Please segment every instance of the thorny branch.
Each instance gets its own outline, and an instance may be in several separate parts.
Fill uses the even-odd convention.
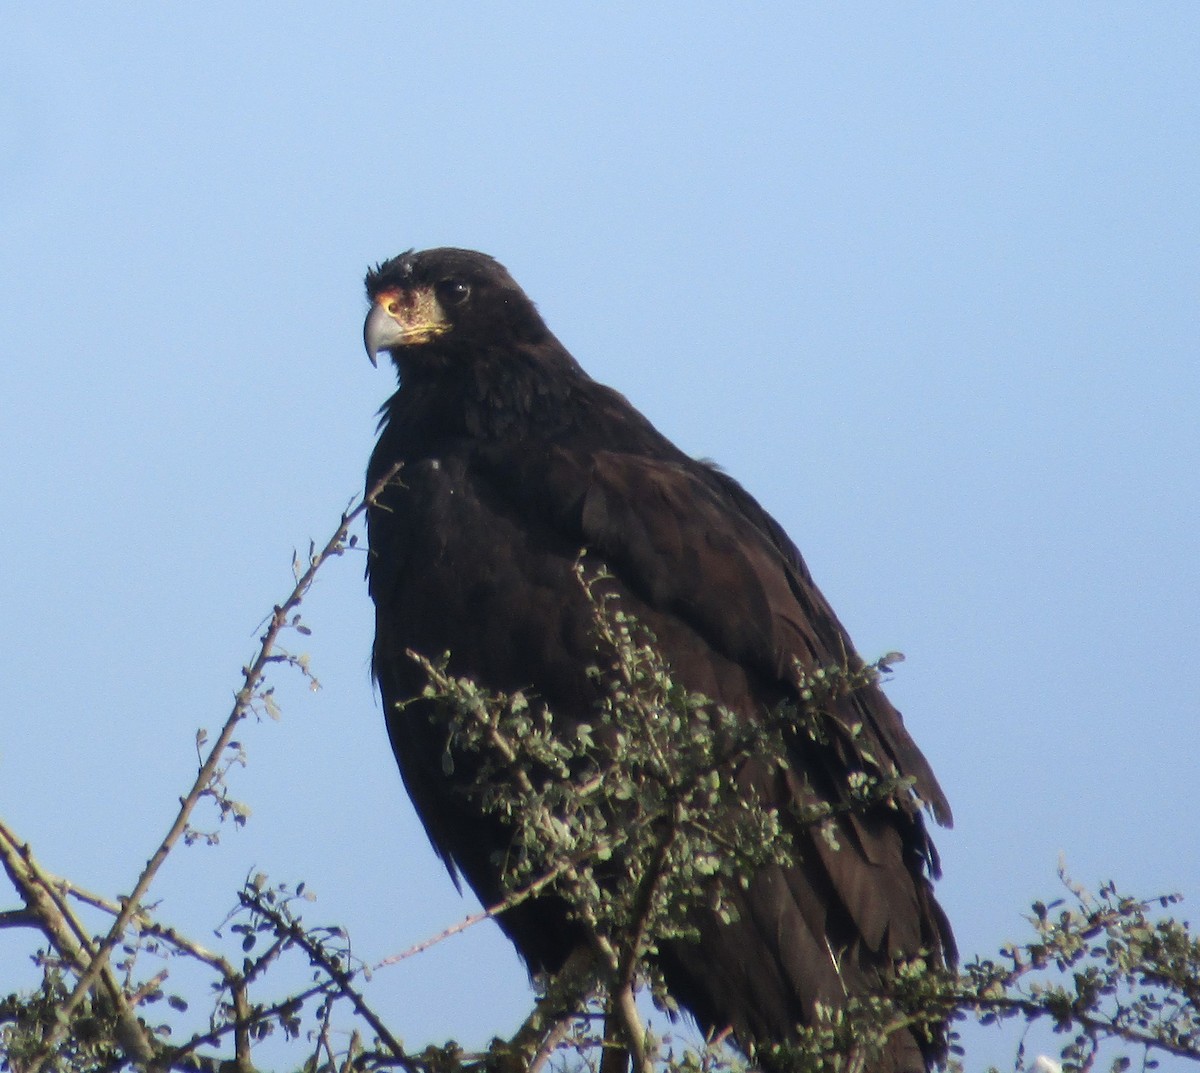
[[[1060,1032],[1072,1026],[1080,1032],[1074,1056],[1088,1066],[1103,1040],[1111,1039],[1200,1061],[1200,942],[1188,934],[1186,925],[1170,919],[1154,922],[1150,915],[1181,900],[1175,894],[1144,900],[1118,896],[1112,884],[1104,884],[1095,896],[1073,881],[1060,863],[1059,879],[1075,898],[1076,907],[1060,908],[1061,904],[1034,903],[1031,920],[1038,937],[1034,942],[1002,948],[1007,966],[977,959],[964,967],[961,977],[946,988],[945,1006],[974,1012],[985,1020],[1019,1015],[1029,1022],[1049,1018]],[[1041,975],[1051,968],[1071,977],[1073,989],[1048,981]],[[1110,1007],[1100,1005],[1105,995],[1114,998]],[[1135,983],[1144,990],[1134,994]]]
[[[299,924],[271,905],[251,887],[242,891],[239,897],[243,905],[269,922],[278,937],[296,945],[306,954],[313,965],[319,966],[336,985],[340,993],[350,1001],[356,1012],[376,1033],[395,1059],[408,1069],[415,1070],[416,1066],[408,1061],[403,1047],[366,1003],[359,992],[353,985],[354,972],[346,969],[327,954],[323,946],[317,944]]]
[[[28,845],[20,843],[13,832],[0,821],[0,858],[10,879],[24,901],[28,912],[57,954],[78,973],[84,972],[90,964],[94,965],[97,953],[93,941],[66,901],[61,891],[41,868]],[[115,1009],[121,1046],[138,1062],[147,1063],[153,1058],[153,1049],[143,1027],[139,1022],[122,987],[107,964],[101,963],[94,977]]]
[[[5,867],[49,941],[76,970],[77,982],[61,1008],[61,1016],[45,1038],[43,1057],[30,1066],[28,1073],[38,1073],[67,1033],[72,1013],[99,982],[113,998],[124,1022],[128,1012],[128,1038],[121,1041],[135,1060],[149,1066],[155,1054],[142,1028],[128,1010],[124,996],[106,971],[110,953],[121,941],[164,862],[187,829],[196,804],[209,792],[237,726],[247,715],[260,691],[266,666],[282,658],[275,650],[278,638],[290,624],[289,615],[301,604],[322,564],[346,551],[349,528],[376,500],[401,469],[400,463],[389,470],[356,505],[343,511],[338,528],[319,551],[310,551],[307,568],[299,572],[294,586],[285,601],[274,608],[254,659],[243,670],[243,684],[236,694],[231,711],[167,831],[122,904],[109,931],[97,946],[87,936],[73,936],[69,912],[52,885],[42,883],[28,867],[22,868],[20,847],[9,833],[3,842]]]

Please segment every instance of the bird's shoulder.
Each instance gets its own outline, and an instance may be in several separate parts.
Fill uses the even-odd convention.
[[[547,560],[563,561],[584,552],[661,624],[664,616],[685,625],[714,653],[745,668],[766,692],[797,692],[799,675],[822,668],[862,669],[862,659],[785,530],[745,488],[714,465],[686,456],[616,392],[595,385],[576,401],[574,412],[547,435],[487,437],[462,435],[412,442],[399,482],[402,489],[372,534],[372,550],[382,549],[392,571],[404,561],[403,547],[417,548],[413,574],[433,560],[469,571],[475,553],[532,582],[565,575]],[[931,770],[881,690],[871,685],[846,704],[846,723],[862,727],[863,747],[915,778],[917,792],[946,820],[950,813]]]

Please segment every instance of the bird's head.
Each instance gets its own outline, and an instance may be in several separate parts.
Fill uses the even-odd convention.
[[[439,248],[418,252],[410,251],[384,262],[368,272],[365,283],[371,306],[364,327],[364,344],[373,365],[380,351],[390,351],[395,361],[436,355],[445,358],[507,346],[539,342],[549,334],[534,306],[502,265],[486,254],[455,248]]]

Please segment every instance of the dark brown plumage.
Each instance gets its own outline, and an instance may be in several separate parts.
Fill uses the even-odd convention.
[[[485,905],[503,897],[494,852],[510,842],[502,821],[456,791],[441,762],[447,734],[421,705],[396,706],[420,694],[426,679],[406,650],[434,657],[450,651],[450,670],[498,691],[532,688],[559,718],[585,720],[595,705],[596,687],[584,671],[596,659],[591,611],[573,570],[581,549],[610,568],[623,607],[651,629],[674,672],[687,685],[748,718],[797,694],[794,660],[809,669],[858,660],[849,637],[816,587],[794,544],[760,505],[729,476],[680,452],[619,394],[589,378],[544,324],[533,305],[501,265],[479,252],[441,249],[401,255],[370,272],[365,283],[373,306],[364,331],[368,352],[391,351],[401,386],[388,402],[367,478],[370,487],[398,461],[405,468],[369,515],[369,577],[377,624],[373,663],[400,772],[434,846],[453,874],[463,874]],[[811,1023],[815,1002],[838,1006],[847,993],[869,993],[898,959],[929,950],[935,961],[954,959],[952,934],[929,886],[938,864],[918,806],[948,824],[950,809],[927,763],[882,692],[871,685],[838,702],[837,719],[864,727],[858,743],[796,747],[791,764],[819,787],[860,760],[845,751],[867,748],[914,780],[910,799],[839,820],[838,851],[810,832],[797,832],[801,862],[796,868],[763,867],[742,897],[735,924],[702,915],[699,943],[664,943],[658,961],[672,995],[708,1030],[731,1031],[743,1046],[787,1041],[796,1023]],[[561,903],[545,898],[512,908],[500,921],[532,971],[557,970],[581,938]],[[919,1070],[938,1058],[938,1043],[901,1033],[882,1069]],[[778,797],[780,781],[763,775],[757,788]]]

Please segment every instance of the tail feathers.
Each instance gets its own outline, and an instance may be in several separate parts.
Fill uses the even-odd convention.
[[[715,1035],[728,1032],[766,1073],[796,1073],[805,1068],[787,1050],[798,1038],[797,1027],[817,1027],[821,1022],[820,1010],[843,1010],[849,997],[879,994],[897,960],[927,952],[935,964],[954,959],[949,930],[925,879],[902,869],[879,868],[858,858],[858,881],[846,888],[824,868],[811,867],[822,856],[809,847],[806,869],[763,868],[737,906],[739,918],[728,924],[709,911],[698,915],[699,942],[671,942],[660,946],[659,964],[669,991],[694,1016],[702,1029]],[[849,1073],[926,1073],[944,1058],[944,1040],[907,1029],[891,1034],[881,1055],[843,1066]],[[874,911],[845,906],[846,899],[858,896],[882,900]],[[856,855],[844,847],[830,855],[840,865]],[[898,890],[886,889],[895,880]]]

